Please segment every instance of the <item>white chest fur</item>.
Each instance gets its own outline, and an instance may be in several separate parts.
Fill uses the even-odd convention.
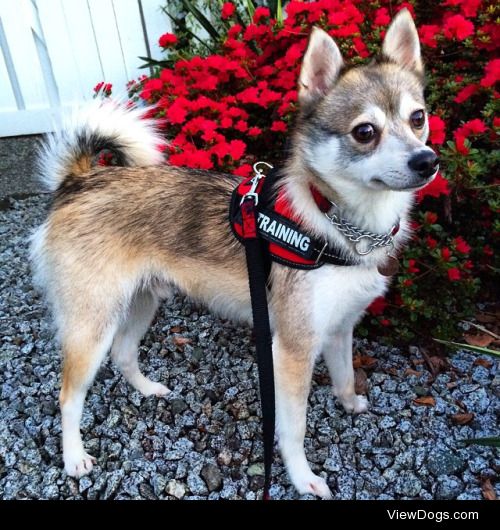
[[[377,272],[376,268],[367,268],[359,266],[345,267],[324,266],[319,269],[307,272],[307,279],[312,297],[311,310],[312,323],[317,333],[329,335],[351,328],[359,319],[370,303],[377,297],[383,294],[387,286],[388,280]]]

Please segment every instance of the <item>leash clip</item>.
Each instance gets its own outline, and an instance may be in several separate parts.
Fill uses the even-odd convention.
[[[266,176],[259,167],[259,165],[264,165],[273,170],[273,165],[263,161],[257,161],[253,166],[254,171],[255,175],[251,180],[252,185],[249,191],[243,195],[240,202],[240,207],[246,200],[251,199],[254,201],[254,205],[257,206],[259,199],[258,193],[255,192],[257,188],[260,180]]]

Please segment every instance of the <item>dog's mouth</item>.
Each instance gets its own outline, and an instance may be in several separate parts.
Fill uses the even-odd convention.
[[[417,191],[422,189],[430,183],[434,179],[438,172],[437,169],[433,174],[426,178],[425,179],[419,178],[418,182],[411,181],[406,184],[400,182],[388,183],[379,177],[373,177],[370,181],[374,186],[375,188],[380,189],[396,191]]]

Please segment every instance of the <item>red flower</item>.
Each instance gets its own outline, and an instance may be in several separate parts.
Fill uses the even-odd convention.
[[[454,136],[457,149],[459,153],[466,155],[469,153],[469,150],[465,144],[465,140],[467,139],[469,135],[475,135],[486,132],[487,128],[484,122],[480,119],[476,118],[465,123],[454,132]]]
[[[477,118],[464,123],[463,127],[461,128],[471,134],[479,134],[485,132],[487,129],[487,127],[483,121]]]
[[[227,154],[234,160],[239,160],[243,155],[246,149],[246,145],[243,141],[239,140],[232,140],[228,145],[228,150]]]
[[[234,4],[231,2],[225,2],[223,6],[221,12],[221,17],[224,21],[225,20],[229,18],[234,14],[236,9]]]
[[[493,250],[489,245],[485,245],[483,248],[483,253],[487,256],[493,256],[494,254]]]
[[[428,211],[425,213],[424,220],[425,222],[432,225],[436,223],[438,218],[437,214],[433,212]]]
[[[467,17],[475,17],[477,13],[478,8],[481,4],[483,0],[445,0],[442,5],[449,6],[459,6],[463,14]]]
[[[384,297],[377,297],[371,304],[368,308],[369,313],[374,316],[382,314],[387,306],[387,303]]]
[[[480,84],[484,87],[488,87],[492,86],[497,83],[500,79],[500,59],[493,59],[486,64],[485,69],[485,76],[481,79]]]
[[[202,169],[212,169],[214,165],[210,155],[208,152],[201,150],[196,150],[189,154],[189,167],[197,168]]]
[[[451,253],[449,249],[450,248],[444,247],[441,250],[441,258],[446,262],[448,262],[449,261],[451,257]]]
[[[187,114],[183,100],[183,98],[177,98],[167,111],[166,115],[171,124],[179,124],[184,122],[186,118]]]
[[[365,58],[369,56],[370,54],[365,44],[361,38],[362,37],[354,37],[353,40],[353,45],[356,52],[361,58]]]
[[[430,250],[434,249],[437,245],[437,241],[433,238],[429,236],[427,236],[426,239],[426,243]]]
[[[391,19],[387,8],[383,7],[378,9],[377,9],[375,13],[375,18],[373,24],[376,26],[386,26],[390,23]]]
[[[457,95],[454,100],[454,102],[458,103],[462,103],[468,99],[473,95],[479,90],[479,85],[477,84],[470,84],[472,85],[465,86]]]
[[[248,126],[247,122],[243,120],[239,120],[234,126],[234,129],[240,131],[240,132],[244,132],[248,130]]]
[[[248,135],[251,136],[257,136],[261,134],[262,134],[262,130],[258,127],[251,127],[248,131]]]
[[[419,29],[420,40],[422,44],[432,48],[437,48],[437,42],[436,38],[440,31],[441,31],[441,27],[437,25],[422,25]]]
[[[447,18],[444,25],[444,34],[447,38],[451,39],[455,38],[460,41],[461,41],[472,35],[474,32],[474,27],[473,23],[466,19],[462,15],[458,14]]]
[[[287,130],[287,126],[285,122],[281,121],[274,121],[271,126],[271,131],[278,132],[284,132]]]
[[[430,143],[437,145],[443,144],[445,137],[445,123],[439,116],[431,115],[428,119],[430,131],[430,135],[429,139]]]
[[[154,78],[149,80],[144,84],[144,88],[145,90],[154,91],[160,91],[164,88],[164,84],[162,80],[157,78]]]
[[[469,154],[469,150],[467,146],[465,144],[466,137],[462,134],[461,135],[460,130],[456,130],[454,134],[457,152],[465,156]]]
[[[411,273],[416,273],[420,272],[420,269],[414,265],[417,263],[415,259],[409,259],[408,262],[408,272]]]
[[[454,241],[456,250],[461,253],[463,254],[467,254],[470,252],[471,248],[464,239],[460,236],[458,236]]]
[[[178,40],[176,36],[174,34],[170,33],[164,33],[159,39],[159,46],[163,48],[166,48],[172,46],[176,44]]]
[[[269,8],[265,7],[257,7],[255,10],[253,17],[253,22],[257,24],[270,17],[270,12]]]
[[[418,191],[417,196],[420,201],[424,197],[428,196],[437,198],[441,195],[449,195],[450,191],[449,184],[447,180],[438,172],[435,178],[426,186],[422,189]]]
[[[456,281],[460,280],[461,277],[460,270],[454,267],[455,268],[449,268],[447,272],[449,280],[452,281]]]
[[[413,280],[409,279],[405,279],[403,282],[403,286],[405,287],[409,287],[413,285]]]
[[[381,321],[380,319],[380,324],[385,327],[391,326],[392,322],[388,319],[382,319]]]
[[[415,18],[415,13],[414,6],[412,3],[408,2],[402,2],[402,3],[398,5],[396,9],[396,13],[405,8],[409,11],[413,18]]]
[[[250,103],[259,104],[259,92],[258,88],[254,87],[249,87],[244,90],[237,95],[238,100],[242,103]]]
[[[244,164],[238,167],[239,168],[234,169],[232,173],[235,175],[243,177],[247,177],[251,175],[253,169],[251,165],[249,164]]]
[[[472,261],[471,260],[467,260],[464,264],[464,268],[468,270],[472,270],[474,267],[474,265]]]

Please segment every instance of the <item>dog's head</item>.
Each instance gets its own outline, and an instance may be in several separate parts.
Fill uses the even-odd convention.
[[[338,181],[374,189],[407,190],[417,189],[430,182],[437,172],[439,159],[426,144],[429,128],[423,93],[423,68],[417,31],[409,12],[405,8],[395,17],[386,34],[381,55],[365,66],[346,68],[337,45],[327,33],[317,28],[313,30],[303,62],[299,80],[299,102],[301,109],[299,133],[302,155],[307,166],[326,183],[335,188]]]

